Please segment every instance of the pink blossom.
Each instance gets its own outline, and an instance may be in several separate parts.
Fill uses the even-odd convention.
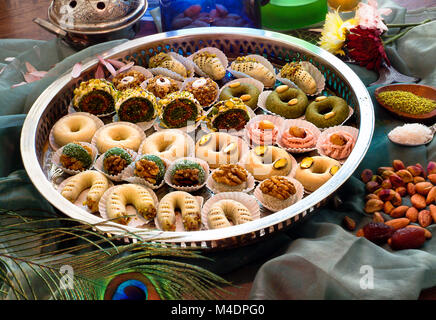
[[[389,8],[378,9],[378,4],[376,0],[368,0],[368,4],[360,2],[357,8],[356,13],[356,18],[359,22],[360,27],[364,29],[377,29],[382,32],[388,29],[386,25],[383,22],[381,15],[388,15],[393,11]]]

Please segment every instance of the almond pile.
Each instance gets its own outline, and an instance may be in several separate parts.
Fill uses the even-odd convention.
[[[387,243],[395,250],[419,248],[424,244],[425,240],[432,237],[431,232],[426,228],[432,224],[436,223],[436,162],[430,161],[426,169],[419,163],[406,167],[401,160],[394,160],[391,167],[379,167],[375,175],[369,168],[362,171],[361,178],[366,185],[365,212],[373,215],[373,221],[357,231],[356,236],[363,236],[369,240],[379,244]]]

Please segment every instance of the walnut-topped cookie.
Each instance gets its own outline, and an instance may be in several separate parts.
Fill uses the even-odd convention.
[[[284,177],[278,176],[274,176],[270,178],[263,181],[260,186],[262,193],[273,197],[281,200],[285,200],[289,198],[296,193],[296,189],[293,183]]]
[[[240,185],[247,181],[248,173],[245,169],[240,166],[236,164],[227,164],[221,166],[213,172],[212,177],[216,182],[230,186],[235,186]]]

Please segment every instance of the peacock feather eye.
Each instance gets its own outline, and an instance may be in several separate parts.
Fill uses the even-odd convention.
[[[153,286],[146,277],[139,273],[127,273],[125,274],[117,275],[110,281],[105,290],[104,300],[159,300],[160,298]]]

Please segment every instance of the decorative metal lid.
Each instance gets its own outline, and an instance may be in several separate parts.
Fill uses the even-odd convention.
[[[104,33],[114,31],[125,28],[129,25],[134,23],[140,19],[146,11],[148,6],[147,0],[53,0],[48,10],[48,17],[51,23],[68,32],[89,34],[98,33]]]

